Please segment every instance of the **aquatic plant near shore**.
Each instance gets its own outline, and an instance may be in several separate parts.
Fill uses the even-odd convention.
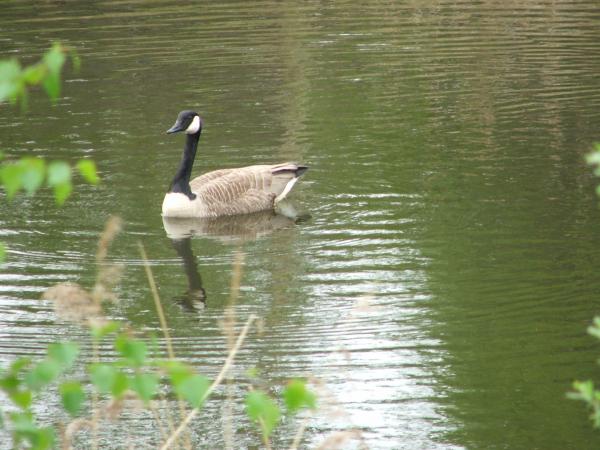
[[[573,386],[574,392],[568,392],[567,397],[571,399],[583,401],[591,411],[590,418],[596,428],[600,428],[600,390],[596,388],[592,380],[587,380],[585,381],[574,381]],[[600,339],[600,317],[596,317],[594,320],[592,325],[588,327],[588,333],[596,338]]]
[[[596,389],[593,380],[587,380],[585,381],[574,381],[572,386],[575,391],[567,393],[567,397],[571,399],[583,401],[591,411],[590,418],[596,428],[600,428],[600,389]],[[593,172],[595,176],[600,177],[600,144],[596,143],[594,151],[586,155],[586,162],[595,168]],[[592,324],[587,330],[590,335],[600,339],[600,317],[595,317]],[[597,195],[600,196],[600,184],[596,188]]]
[[[125,324],[106,320],[102,311],[102,302],[117,300],[113,289],[121,270],[106,261],[107,250],[121,227],[120,219],[110,218],[100,239],[96,258],[99,270],[95,285],[89,290],[75,283],[61,283],[50,288],[42,295],[45,299],[54,301],[56,314],[62,319],[89,327],[93,348],[92,362],[88,364],[85,379],[64,379],[81,354],[79,346],[72,342],[59,342],[49,345],[46,356],[40,361],[34,361],[29,358],[19,358],[0,372],[0,388],[12,402],[11,412],[0,411],[0,422],[11,433],[15,449],[24,446],[39,450],[53,448],[59,443],[64,448],[73,448],[80,430],[91,430],[91,442],[86,444],[92,448],[98,448],[98,431],[104,420],[117,420],[123,411],[133,405],[140,405],[152,413],[164,442],[160,448],[171,448],[179,439],[214,390],[222,383],[232,366],[236,355],[257,318],[252,314],[236,336],[235,329],[235,300],[239,292],[242,259],[237,259],[233,269],[231,303],[224,323],[225,333],[232,337],[227,356],[219,373],[212,382],[188,365],[175,359],[154,280],[142,246],[142,254],[165,336],[168,358],[157,357],[140,334]],[[258,424],[265,448],[270,448],[270,437],[280,420],[282,414],[279,404],[265,392],[251,387],[246,399],[246,410],[249,418]],[[62,407],[70,419],[67,423],[57,422],[54,426],[38,424],[33,408],[36,399],[43,393],[57,388]],[[316,408],[316,397],[304,380],[293,379],[282,390],[282,402],[290,416],[302,410]],[[164,401],[164,391],[170,392],[192,408],[189,412],[182,408],[178,427],[169,422],[166,427],[157,411],[157,402]],[[100,344],[109,342],[118,356],[112,362],[100,362],[99,353]],[[294,437],[291,449],[297,448],[304,430],[304,422]],[[188,439],[183,444],[185,448],[192,448]]]

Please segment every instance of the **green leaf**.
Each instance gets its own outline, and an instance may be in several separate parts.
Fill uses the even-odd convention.
[[[0,60],[0,80],[6,80],[11,81],[16,79],[20,77],[22,72],[21,67],[19,61],[15,58]]]
[[[112,365],[96,363],[89,366],[90,379],[99,392],[106,394],[111,393],[114,385],[117,378],[117,369]]]
[[[11,392],[10,391],[9,396],[13,403],[22,409],[26,409],[31,406],[32,398],[32,392],[29,390],[15,390]]]
[[[6,255],[6,249],[3,243],[1,241],[0,243],[0,264],[1,264],[5,261]]]
[[[193,370],[188,366],[178,361],[169,361],[161,364],[167,371],[171,381],[171,383],[175,388],[179,385],[186,379],[190,377],[194,374]]]
[[[21,78],[21,67],[19,62],[14,58],[0,61],[0,101],[10,100],[13,104],[19,91],[23,89]]]
[[[54,43],[50,49],[45,53],[43,57],[43,61],[47,66],[49,71],[53,73],[60,73],[65,62],[66,58],[62,45],[58,43]]]
[[[60,392],[63,406],[68,413],[73,417],[76,417],[79,413],[85,400],[85,394],[79,382],[72,381],[61,384],[60,388]]]
[[[9,416],[11,421],[15,440],[14,444],[18,444],[22,440],[26,439],[30,441],[32,436],[36,434],[38,429],[33,422],[33,415],[29,412],[13,412],[9,414]],[[18,449],[20,446],[15,445]]]
[[[0,380],[0,388],[7,392],[12,392],[17,390],[21,383],[19,379],[16,374],[6,373]]]
[[[128,378],[126,374],[120,371],[117,371],[111,388],[110,392],[113,396],[118,397],[122,396],[126,390],[130,388],[130,383]]]
[[[305,381],[298,379],[293,379],[286,386],[282,394],[287,408],[292,414],[301,408],[306,407],[312,409],[316,409],[316,398],[315,394],[307,389]]]
[[[54,186],[54,191],[55,201],[58,206],[62,206],[66,200],[70,195],[72,191],[72,187],[70,183],[67,183]]]
[[[270,435],[280,418],[280,410],[276,403],[268,396],[263,392],[255,390],[248,393],[246,397],[246,411],[249,418],[259,424],[265,439],[268,439]]]
[[[142,341],[131,338],[125,334],[120,334],[115,341],[115,347],[122,357],[135,367],[141,367],[145,362],[147,350],[146,344]]]
[[[571,400],[584,400],[579,392],[567,392],[565,397]]]
[[[586,155],[585,157],[587,164],[592,165],[596,165],[600,164],[600,147],[597,147],[596,151],[591,152]]]
[[[41,450],[50,449],[54,448],[55,440],[56,442],[55,432],[52,427],[42,427],[44,428],[39,428],[36,434],[35,439],[31,440],[36,450]]]
[[[105,394],[111,394],[116,397],[120,397],[129,387],[129,381],[126,374],[117,369],[115,366],[108,364],[101,364],[97,363],[89,366],[90,379],[99,392]]]
[[[50,427],[37,427],[33,421],[33,417],[31,413],[27,412],[15,412],[8,414],[12,423],[14,441],[13,443],[15,448],[29,448],[37,450],[43,450],[53,448],[55,441],[55,437],[54,430]],[[28,446],[20,445],[22,441],[28,442]]]
[[[75,360],[78,354],[79,350],[78,345],[74,343],[68,342],[62,343],[53,343],[48,346],[48,355],[51,360],[55,361],[64,369],[71,367]]]
[[[54,101],[60,96],[61,83],[60,74],[66,58],[63,48],[60,44],[54,44],[50,50],[44,55],[43,60],[48,70],[47,74],[43,81],[43,86],[51,100]]]
[[[48,186],[53,187],[58,185],[71,184],[71,168],[67,162],[61,161],[52,161],[48,167],[48,178],[47,180]]]
[[[26,375],[25,380],[30,389],[37,391],[56,380],[61,372],[61,367],[56,361],[50,360],[43,360],[34,366],[32,370]]]
[[[40,187],[44,181],[45,173],[45,160],[38,158],[22,158],[19,162],[21,169],[21,184],[28,195],[34,194]]]
[[[150,373],[136,373],[131,380],[131,387],[140,397],[143,401],[147,404],[157,392],[158,382],[158,376],[154,374]]]
[[[16,164],[6,164],[2,166],[0,173],[2,184],[3,184],[8,198],[12,199],[17,192],[21,189],[22,185],[22,167]]]
[[[46,75],[43,82],[43,86],[49,98],[54,102],[59,97],[61,88],[60,81],[60,75],[52,72],[51,72]]]
[[[99,326],[93,325],[91,327],[91,333],[94,339],[99,340],[103,339],[106,336],[115,332],[120,328],[120,324],[118,322],[110,321]]]
[[[178,394],[185,399],[195,408],[200,408],[205,398],[206,392],[209,390],[210,382],[207,377],[200,375],[193,375],[184,379],[184,380],[177,384],[175,389]]]
[[[78,161],[77,166],[80,173],[87,182],[94,185],[98,184],[100,180],[97,174],[96,165],[94,161],[89,159],[83,159]]]
[[[38,63],[34,65],[26,67],[23,71],[22,76],[24,82],[30,85],[37,85],[41,83],[48,70],[46,66]]]
[[[15,429],[19,431],[32,431],[36,428],[33,422],[33,416],[31,412],[13,412],[9,414],[9,415]]]
[[[587,328],[588,334],[600,339],[600,328],[596,322],[591,326]]]
[[[10,373],[16,375],[22,370],[31,364],[31,358],[27,357],[21,357],[16,360],[11,364],[10,369]]]
[[[48,185],[54,188],[55,201],[60,207],[69,196],[72,190],[71,181],[71,168],[65,161],[52,161],[48,167],[48,176],[47,181]]]
[[[571,398],[584,400],[589,403],[592,403],[594,398],[594,385],[592,381],[588,380],[583,382],[577,381],[573,382],[573,388],[578,392],[575,394]]]

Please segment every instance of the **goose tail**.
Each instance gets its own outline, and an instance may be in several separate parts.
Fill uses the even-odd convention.
[[[279,164],[272,167],[272,172],[274,176],[280,174],[289,173],[293,173],[295,177],[299,177],[305,173],[308,169],[308,166],[295,164],[296,163],[282,163],[284,164]]]
[[[271,171],[272,175],[272,181],[271,190],[276,194],[275,203],[277,203],[285,198],[290,192],[300,176],[301,176],[308,170],[308,166],[295,164],[296,163],[284,163],[272,167]]]

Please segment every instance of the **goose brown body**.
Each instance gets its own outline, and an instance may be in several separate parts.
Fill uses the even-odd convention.
[[[272,209],[278,201],[285,197],[299,176],[305,171],[306,167],[291,163],[285,163],[274,165],[256,165],[239,168],[216,170],[197,177],[190,182],[191,191],[195,196],[194,200],[181,193],[167,193],[164,200],[162,210],[163,216],[172,217],[213,217],[243,214]]]
[[[254,165],[246,167],[216,170],[197,177],[190,182],[190,176],[202,127],[202,122],[198,115],[191,111],[183,111],[169,132],[186,131],[187,139],[180,167],[163,202],[162,215],[166,217],[217,217],[251,213],[274,208],[277,202],[286,197],[297,180],[308,168],[304,166],[289,162],[273,165]]]

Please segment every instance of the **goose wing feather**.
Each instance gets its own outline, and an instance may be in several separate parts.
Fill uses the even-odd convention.
[[[205,206],[210,215],[224,215],[243,214],[272,208],[276,197],[282,193],[289,182],[296,177],[296,173],[300,167],[292,163],[285,163],[276,165],[258,165],[232,169],[223,169],[210,172],[196,178],[190,182],[191,189]]]

